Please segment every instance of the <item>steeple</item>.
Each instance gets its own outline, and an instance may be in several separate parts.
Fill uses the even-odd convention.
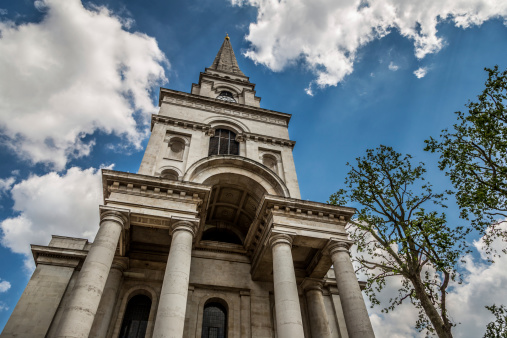
[[[209,68],[221,71],[240,75],[245,76],[243,72],[239,68],[235,55],[231,45],[229,36],[227,34],[220,49],[217,54],[213,63]]]

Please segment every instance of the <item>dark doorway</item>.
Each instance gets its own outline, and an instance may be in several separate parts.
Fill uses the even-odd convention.
[[[129,300],[125,313],[123,320],[119,337],[124,338],[144,338],[145,336],[148,322],[151,306],[151,300],[148,296],[142,295],[136,295]]]

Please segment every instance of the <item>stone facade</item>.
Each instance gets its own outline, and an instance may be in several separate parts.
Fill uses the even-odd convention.
[[[198,84],[193,84],[190,94],[161,88],[159,101],[160,113],[152,116],[152,132],[138,174],[102,170],[104,202],[99,209],[101,220],[94,243],[81,239],[54,236],[48,246],[31,246],[37,267],[0,337],[124,337],[128,336],[165,337],[278,337],[282,338],[313,337],[361,338],[374,336],[348,252],[351,244],[344,227],[353,214],[354,209],[301,200],[292,153],[295,143],[288,136],[289,114],[260,108],[254,85],[240,70],[227,36],[211,67],[200,74]],[[225,315],[224,328],[206,322],[209,303]],[[145,300],[142,320],[134,306],[134,299]]]

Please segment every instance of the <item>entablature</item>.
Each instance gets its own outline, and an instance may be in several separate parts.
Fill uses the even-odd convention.
[[[284,113],[257,107],[245,105],[239,103],[227,102],[206,97],[163,88],[160,88],[159,101],[159,106],[161,106],[164,102],[182,106],[195,108],[211,112],[228,116],[232,116],[279,125],[288,126],[291,116],[291,114]]]

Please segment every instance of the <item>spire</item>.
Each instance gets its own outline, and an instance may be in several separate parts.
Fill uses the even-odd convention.
[[[209,68],[239,75],[245,76],[239,68],[234,52],[231,45],[229,36],[227,34],[223,43],[213,63]]]

